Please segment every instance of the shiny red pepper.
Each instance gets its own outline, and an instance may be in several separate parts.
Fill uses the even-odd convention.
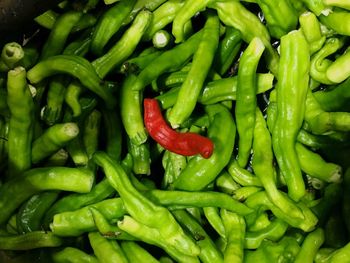
[[[182,133],[176,131],[169,126],[166,122],[163,117],[157,99],[144,99],[144,120],[145,126],[150,136],[158,143],[163,147],[168,150],[172,152],[186,156],[190,156],[195,155],[199,153],[202,157],[206,158],[210,157],[213,151],[214,145],[210,139],[195,133],[190,132]]]

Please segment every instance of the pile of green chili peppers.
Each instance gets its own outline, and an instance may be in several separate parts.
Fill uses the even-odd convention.
[[[104,262],[152,263],[157,262],[228,262],[350,263],[350,3],[346,0],[72,0],[63,2],[33,20],[34,34],[7,36],[6,41],[0,40],[0,262]],[[179,133],[198,133],[209,139],[214,147],[208,156],[179,154],[173,149]],[[144,98],[157,99],[162,114],[151,113],[153,121],[164,118],[162,125],[151,124],[163,144],[152,139],[146,128],[143,104]],[[193,135],[193,141],[179,152],[193,152],[189,145],[197,145]],[[167,133],[162,130],[167,123]]]

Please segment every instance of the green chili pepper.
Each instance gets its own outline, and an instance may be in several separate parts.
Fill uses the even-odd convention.
[[[149,227],[137,221],[129,216],[124,216],[123,220],[118,222],[118,226],[123,230],[129,233],[134,236],[140,240],[149,244],[155,245],[161,248],[166,251],[169,256],[170,256],[178,262],[183,262],[196,263],[200,262],[197,256],[190,256],[181,252],[172,246],[167,245],[168,240],[163,237],[157,229]]]
[[[113,111],[106,109],[108,108],[103,107],[102,110],[102,114],[103,122],[102,124],[104,133],[106,137],[106,143],[105,148],[106,146],[106,151],[111,158],[115,160],[120,160],[122,152],[122,142],[121,121],[120,116],[117,110],[113,110]]]
[[[234,194],[235,190],[239,189],[241,187],[238,183],[234,181],[230,174],[226,171],[224,169],[217,178],[215,182],[216,187],[219,191],[230,195]]]
[[[2,211],[0,218],[0,223],[5,222],[15,210],[17,207],[31,196],[41,191],[48,190],[52,190],[73,191],[83,193],[89,192],[94,181],[94,177],[91,171],[84,169],[65,167],[45,167],[41,168],[34,168],[27,171],[15,178],[5,183],[1,186],[0,197],[0,207]]]
[[[123,263],[128,261],[117,241],[113,240],[108,240],[102,236],[97,232],[90,232],[88,235],[89,240],[95,255],[96,255],[97,259],[102,262],[119,262]]]
[[[81,208],[85,206],[99,202],[113,194],[114,190],[110,185],[106,179],[105,179],[93,186],[89,193],[79,194],[71,194],[63,197],[53,204],[50,208],[46,213],[43,221],[46,228],[49,224],[54,216],[54,215],[68,211],[73,211]]]
[[[141,246],[136,242],[130,241],[122,241],[121,240],[120,245],[126,256],[130,263],[131,262],[150,263],[155,263],[160,262],[150,254],[146,249]]]
[[[236,182],[242,186],[262,186],[262,184],[259,178],[251,173],[246,169],[245,169],[238,165],[237,161],[235,160],[231,160],[227,167],[229,173],[234,180]]]
[[[13,176],[31,168],[31,146],[33,137],[34,109],[34,104],[26,79],[26,70],[22,67],[18,67],[8,72],[7,87],[7,103],[11,114],[9,122],[8,139],[8,154],[9,174]]]
[[[312,134],[309,132],[303,129],[301,129],[297,137],[298,141],[299,142],[306,146],[310,147],[313,149],[320,149],[330,147],[338,146],[346,144],[346,137],[347,137],[345,133],[336,132],[332,132],[326,135],[318,135]]]
[[[248,197],[245,203],[248,207],[257,209],[258,206],[261,206],[261,210],[267,210],[265,209],[271,210],[274,215],[278,218],[282,219],[290,225],[294,227],[299,228],[305,231],[310,231],[314,229],[317,223],[318,219],[311,210],[311,209],[306,206],[302,201],[296,204],[303,214],[303,218],[294,218],[289,215],[285,213],[272,203],[269,199],[265,191],[258,191]]]
[[[299,18],[299,21],[302,32],[303,31],[304,35],[307,40],[309,44],[310,50],[310,54],[312,54],[316,52],[321,49],[326,39],[326,36],[322,35],[320,24],[315,14],[311,12],[306,12],[302,14],[301,14]]]
[[[327,112],[323,110],[310,90],[307,94],[305,116],[305,122],[307,123],[307,127],[312,133],[321,135],[326,134],[332,131],[349,131],[350,120],[350,116],[348,112]]]
[[[91,39],[90,32],[87,32],[86,35],[84,34],[76,40],[71,42],[67,45],[63,51],[63,54],[70,55],[84,56],[88,53],[90,45],[92,40]]]
[[[241,48],[242,41],[241,37],[241,33],[239,31],[232,27],[228,26],[226,29],[224,37],[219,43],[217,51],[215,55],[214,61],[213,65],[215,69],[220,75],[224,75],[228,70],[237,56]]]
[[[300,143],[296,143],[296,149],[300,163],[301,169],[312,177],[314,177],[330,183],[334,182],[335,183],[339,183],[342,179],[342,170],[341,166],[333,163],[327,162],[318,154],[308,149]]]
[[[144,40],[148,40],[152,39],[152,38],[156,32],[162,29],[166,26],[173,21],[177,13],[181,8],[184,4],[182,0],[168,0],[153,11],[153,16],[150,24],[145,33],[143,37]]]
[[[218,105],[211,105],[206,107],[206,110],[210,118],[211,122],[209,127],[207,136],[214,141],[214,151],[210,158],[206,159],[200,156],[195,156],[190,159],[186,167],[175,181],[173,185],[177,189],[194,191],[202,189],[214,180],[228,163],[231,157],[233,151],[235,136],[235,125],[231,113],[224,106]],[[222,125],[225,124],[225,130],[222,130]]]
[[[59,15],[58,13],[52,10],[49,10],[34,18],[34,21],[42,27],[46,28],[47,29],[52,29]]]
[[[63,73],[71,75],[78,79],[82,84],[93,92],[94,92],[103,99],[104,99],[108,107],[112,107],[115,103],[115,100],[111,93],[105,86],[103,81],[99,78],[90,62],[82,57],[70,55],[56,55],[48,58],[40,62],[28,71],[27,77],[31,83],[35,84],[40,82],[45,78],[59,73]]]
[[[166,240],[166,244],[186,255],[195,256],[199,254],[199,249],[187,235],[182,230],[170,213],[166,208],[156,205],[143,196],[141,193],[136,190],[129,180],[125,172],[121,166],[110,158],[106,153],[100,152],[94,153],[94,159],[97,164],[102,167],[110,183],[118,192],[123,199],[126,208],[129,214],[136,218],[159,233],[160,236]],[[167,221],[166,225],[158,224],[162,220]]]
[[[137,80],[137,76],[133,75],[129,75],[124,81],[121,90],[121,98],[120,102],[121,112],[121,119],[124,126],[125,130],[131,141],[133,143],[136,145],[140,145],[147,140],[147,135],[145,127],[143,122],[142,109],[142,93],[137,90],[133,90],[134,85]]]
[[[288,224],[282,220],[277,218],[272,221],[269,225],[264,228],[257,231],[247,231],[244,238],[244,247],[247,249],[257,249],[261,244],[263,240],[267,240],[276,241],[280,240],[281,236],[282,238],[286,232],[288,228]]]
[[[19,235],[0,236],[0,250],[27,250],[44,247],[58,247],[62,245],[62,239],[56,236],[51,232],[37,231]]]
[[[241,187],[234,191],[233,198],[241,202],[243,202],[250,196],[258,192],[264,190],[260,187],[254,186],[243,186],[245,187]]]
[[[348,93],[350,89],[349,90],[350,84],[350,78],[348,78],[348,79],[341,83],[336,85],[326,87],[328,88],[323,90],[313,92],[313,94],[315,98],[319,103],[323,110],[328,111],[350,111],[349,107],[348,109],[348,104],[350,93]]]
[[[129,17],[125,20],[123,24],[126,25],[132,21],[135,17],[142,9],[146,9],[150,11],[154,11],[155,10],[167,0],[137,0],[137,1],[134,6],[133,9],[129,15]]]
[[[337,57],[335,61],[327,68],[326,74],[328,79],[332,82],[336,83],[340,83],[349,78],[350,76],[350,71],[348,70],[350,63],[350,56],[349,47],[344,53]]]
[[[345,262],[347,261],[350,255],[350,242],[343,247],[338,249],[331,253],[331,254],[327,262],[332,263],[341,262]]]
[[[327,57],[333,54],[338,50],[344,45],[344,40],[339,38],[338,38],[333,37],[326,39],[325,43],[321,49],[313,55],[311,59],[310,70],[310,76],[317,81],[324,84],[333,84],[333,83],[329,78],[328,80],[327,71],[328,69],[333,62],[329,59]]]
[[[85,167],[88,165],[89,161],[89,157],[86,150],[83,139],[83,137],[82,133],[78,133],[77,136],[68,142],[65,146],[65,148],[69,154],[74,163],[77,167]]]
[[[246,228],[244,219],[240,216],[234,213],[228,211],[223,208],[220,213],[225,229],[227,239],[227,243],[224,252],[224,262],[243,262],[244,252],[244,239]]]
[[[257,87],[256,72],[259,61],[265,48],[263,42],[258,38],[253,38],[243,53],[240,59],[238,71],[237,90],[236,94],[237,98],[235,109],[235,114],[236,118],[238,137],[239,135],[237,162],[241,167],[245,167],[249,158],[253,138],[255,118],[255,111],[257,103],[256,95],[257,91]]]
[[[16,215],[17,221],[17,228],[20,233],[26,233],[41,230],[42,225],[41,224],[41,220],[45,213],[48,209],[55,201],[58,198],[59,192],[53,191],[48,192],[44,192],[33,196],[22,205]]]
[[[47,58],[53,56],[60,54],[63,50],[70,33],[71,33],[73,26],[79,21],[82,16],[82,12],[72,11],[64,13],[58,17],[54,24],[46,41],[42,49],[40,59],[42,60]]]
[[[292,217],[300,219],[304,217],[302,213],[298,207],[288,198],[284,195],[277,189],[276,178],[276,173],[273,164],[274,158],[273,160],[272,142],[270,134],[266,126],[266,123],[261,112],[257,107],[256,112],[256,119],[254,131],[253,148],[253,154],[252,167],[255,173],[260,180],[265,189],[268,196],[272,203],[275,205],[285,213]]]
[[[276,88],[277,94],[277,111],[276,122],[272,134],[273,149],[281,172],[286,181],[288,189],[288,194],[293,200],[298,201],[305,193],[305,186],[295,150],[295,143],[298,132],[302,125],[305,109],[306,96],[308,89],[308,83],[309,77],[308,73],[310,64],[309,59],[309,50],[308,45],[301,31],[292,31],[281,38],[281,58],[278,77],[278,83]],[[295,67],[297,70],[290,70],[291,67]]]
[[[152,16],[151,12],[147,10],[142,10],[136,17],[133,23],[127,30],[116,44],[106,53],[102,56],[92,62],[92,64],[96,71],[99,77],[103,78],[114,68],[121,65],[120,64],[127,58],[131,55],[140,41],[142,36],[146,29],[150,21]]]
[[[150,151],[150,147],[148,142],[142,143],[144,144],[138,145],[134,144],[130,139],[128,142],[128,150],[131,155],[133,159],[133,169],[132,169],[135,174],[141,174],[150,175],[151,173],[151,164]]]
[[[122,198],[111,198],[109,199],[105,199],[102,201],[94,203],[73,211],[68,211],[54,214],[53,220],[50,226],[51,231],[58,236],[78,236],[84,233],[89,232],[97,230],[96,229],[95,221],[90,209],[92,207],[100,211],[103,216],[109,221],[116,221],[125,215],[126,213],[125,207]]]
[[[95,256],[91,255],[90,255],[79,249],[74,247],[66,247],[61,250],[53,253],[52,254],[52,259],[54,263],[68,263],[66,262],[73,263],[97,263],[99,262],[97,258]]]
[[[0,72],[6,72],[10,70],[15,68],[21,61],[24,57],[24,51],[21,45],[16,42],[11,42],[6,44],[5,44],[2,49],[0,59]]]
[[[111,224],[104,215],[95,208],[91,206],[89,209],[91,213],[96,227],[99,232],[104,238],[109,239],[131,240],[135,240],[136,239],[132,236],[123,231],[115,224]]]
[[[232,77],[224,78],[218,80],[214,80],[208,83],[204,86],[201,94],[199,95],[198,102],[205,105],[213,104],[224,101],[231,100],[236,100],[237,86],[237,75]],[[257,73],[257,94],[260,94],[271,89],[273,85],[274,76],[270,73]],[[176,87],[156,97],[160,104],[163,109],[167,109],[174,105],[180,88]],[[187,73],[179,72],[182,76],[175,80],[182,83]]]
[[[238,1],[214,1],[212,5],[208,5],[217,10],[219,18],[226,26],[230,26],[236,28],[241,32],[242,38],[245,42],[250,43],[251,40],[256,37],[260,39],[263,43],[266,48],[266,57],[268,66],[272,73],[276,74],[278,71],[278,66],[279,60],[278,55],[275,50],[272,46],[270,42],[270,36],[268,31],[264,25],[260,21],[258,17],[247,9]]]
[[[214,243],[209,236],[198,222],[190,215],[186,211],[182,210],[177,210],[172,212],[177,220],[186,230],[190,232],[192,236],[201,250],[200,254],[198,256],[202,262],[223,262],[223,257],[216,247]]]
[[[172,34],[173,34],[175,38],[175,42],[178,43],[183,42],[185,39],[185,26],[188,21],[198,12],[205,8],[210,2],[213,2],[211,0],[199,1],[190,0],[186,0],[183,5],[178,12],[177,12],[173,22],[172,30]]]
[[[142,90],[154,80],[163,73],[170,72],[178,70],[184,66],[189,60],[193,55],[198,47],[200,41],[202,36],[202,30],[193,35],[183,43],[175,46],[175,47],[169,50],[165,51],[159,56],[155,59],[139,73],[133,85],[132,90]]]
[[[176,128],[191,115],[195,107],[197,100],[214,58],[214,55],[218,45],[219,37],[219,20],[217,16],[213,14],[208,14],[206,22],[203,28],[202,38],[201,39],[197,50],[194,54],[190,70],[186,78],[179,91],[177,99],[168,117],[169,122],[173,128]]]
[[[325,248],[320,248],[317,252],[314,260],[315,262],[316,263],[322,263],[329,262],[329,259],[332,254],[336,249],[332,248],[323,247]]]
[[[165,170],[164,176],[162,182],[162,189],[171,188],[174,181],[179,175],[186,166],[187,165],[187,161],[185,156],[171,152],[166,150],[164,153],[162,161],[163,166]]]
[[[242,215],[247,215],[253,211],[237,201],[233,199],[228,195],[223,193],[213,192],[215,191],[196,192],[176,191],[152,190],[143,194],[148,198],[156,203],[167,206],[172,207],[170,206],[199,207],[219,207],[236,213]]]
[[[72,117],[77,118],[75,117],[79,117],[82,111],[80,102],[79,101],[80,96],[83,91],[84,91],[84,87],[77,81],[73,81],[67,86],[64,99],[66,104],[69,106],[72,112]]]
[[[35,140],[33,141],[32,146],[32,163],[36,164],[57,151],[64,146],[78,135],[79,129],[76,123],[67,122],[69,123],[64,123],[56,124],[45,130],[43,134]]]
[[[300,129],[296,139],[301,143],[307,146],[311,147],[315,149],[325,148],[339,144],[343,144],[347,142],[346,135],[338,132],[330,132],[327,134],[322,135],[318,135],[312,134],[304,129]],[[268,106],[267,113],[267,123],[270,131],[272,131],[274,126],[277,112],[277,105],[272,95],[275,92],[271,92],[270,98],[270,102]],[[307,103],[307,110],[304,117],[306,119],[312,119],[308,116],[316,115],[320,113],[320,107],[313,98],[313,96],[307,96],[307,101],[309,98],[309,103]],[[304,127],[309,129],[311,127]],[[321,112],[323,114],[329,114]],[[309,109],[312,108],[312,110]]]
[[[298,16],[296,11],[288,0],[279,1],[279,5],[275,5],[275,1],[263,0],[258,0],[257,2],[262,10],[263,13],[266,20],[268,30],[272,37],[279,38],[291,31],[296,29],[298,21]]]
[[[247,232],[251,231],[253,232],[260,231],[267,228],[272,222],[271,222],[267,213],[268,212],[260,212],[262,213],[258,213],[252,217],[254,217],[254,222],[250,222],[249,217],[246,218],[247,230]]]
[[[81,108],[81,115],[76,118],[72,118],[70,110],[66,110],[65,115],[64,113],[63,121],[67,122],[76,121],[77,124],[80,131],[75,138],[74,138],[68,143],[67,143],[65,147],[74,163],[78,166],[84,166],[88,165],[89,159],[87,149],[84,143],[84,134],[83,134],[85,123],[90,114],[93,112],[97,104],[97,100],[93,97],[87,98],[89,97],[83,97],[79,101]]]
[[[83,137],[83,142],[89,159],[91,159],[93,153],[99,149],[99,141],[100,125],[102,116],[101,112],[95,109],[89,114],[85,120],[84,124]]]
[[[328,10],[327,12],[326,7],[322,0],[304,0],[300,1],[303,2],[307,8],[317,15],[318,16],[319,16],[323,13],[328,13]]]
[[[120,68],[120,72],[126,74],[136,74],[140,72],[142,70],[155,59],[163,52],[159,50],[153,52],[149,54],[140,54],[139,56],[131,58],[127,60],[122,64]]]
[[[339,34],[349,36],[350,34],[350,28],[349,23],[350,19],[350,15],[348,11],[341,9],[339,10],[332,10],[332,11],[328,13],[323,15],[323,14],[319,16],[320,21],[329,28],[333,30]]]
[[[103,53],[103,49],[115,33],[121,28],[123,21],[127,18],[136,2],[136,0],[130,1],[120,1],[105,11],[102,16],[98,20],[97,24],[95,27],[93,34],[90,48],[93,53],[97,55],[101,55]]]
[[[65,98],[66,86],[68,84],[69,78],[64,78],[67,76],[62,76],[58,75],[53,78],[49,85],[49,87],[47,95],[47,103],[44,107],[42,115],[42,119],[48,124],[46,125],[52,125],[60,121],[62,117],[62,110],[64,98]]]
[[[330,6],[340,7],[346,9],[350,10],[350,4],[348,2],[339,0],[325,0],[323,1],[325,5]]]
[[[204,207],[203,210],[205,218],[207,219],[209,223],[219,235],[221,237],[224,239],[226,238],[225,228],[223,224],[222,220],[220,216],[220,212],[218,208],[216,207]]]
[[[293,262],[297,255],[300,249],[299,245],[295,238],[286,236],[282,238],[279,242],[275,242],[267,240],[263,241],[261,245],[258,249],[253,251],[251,250],[246,250],[245,257],[245,262],[249,263],[258,262],[262,262],[267,263],[272,261],[275,262],[281,261],[282,262]]]

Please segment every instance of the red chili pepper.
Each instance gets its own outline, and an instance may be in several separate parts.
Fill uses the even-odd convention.
[[[190,132],[182,133],[176,131],[169,126],[166,122],[163,117],[157,99],[144,99],[144,120],[145,126],[150,136],[163,147],[168,150],[172,152],[186,156],[191,156],[199,153],[202,157],[206,158],[210,157],[213,151],[214,145],[210,139],[195,133]]]

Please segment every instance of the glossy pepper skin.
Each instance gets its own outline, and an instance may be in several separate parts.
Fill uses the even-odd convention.
[[[189,132],[185,133],[181,133],[177,132],[171,128],[166,122],[163,117],[157,100],[155,99],[144,99],[144,122],[147,130],[152,138],[156,141],[163,147],[171,151],[182,155],[189,156],[194,155],[199,153],[205,158],[209,158],[213,152],[214,146],[211,140],[198,134]]]
[[[202,263],[219,262],[223,262],[223,255],[222,255],[213,241],[200,224],[196,221],[194,217],[190,215],[187,211],[183,210],[177,210],[172,213],[180,223],[184,229],[186,229],[197,242],[198,246],[201,248],[201,252],[198,257],[200,258]]]
[[[253,150],[253,154],[252,167],[256,175],[260,180],[265,189],[268,196],[272,203],[275,205],[285,213],[296,219],[303,219],[304,217],[301,211],[293,201],[289,197],[285,195],[277,188],[276,177],[276,172],[273,163],[273,158],[272,143],[271,136],[269,132],[261,110],[256,109],[256,120],[254,130]]]
[[[89,240],[95,255],[99,261],[109,263],[118,262],[123,263],[127,263],[128,261],[124,253],[119,244],[116,240],[109,240],[101,235],[100,233],[96,232],[90,232],[88,235]]]
[[[82,16],[82,12],[72,11],[63,14],[59,16],[50,32],[50,33],[43,47],[40,58],[42,60],[51,56],[57,55],[61,53],[65,46],[67,40],[75,24],[79,21]]]
[[[68,262],[73,258],[78,262],[82,262],[97,263],[99,262],[97,258],[95,256],[88,254],[85,252],[77,248],[73,247],[66,247],[62,249],[53,253],[52,254],[52,259],[53,259],[55,263],[63,263],[68,261]]]
[[[0,236],[0,250],[27,250],[44,247],[58,247],[63,244],[63,240],[55,235],[51,232],[39,231],[35,231],[24,234],[14,235]]]
[[[48,58],[38,63],[32,68],[28,71],[27,76],[28,80],[33,84],[37,84],[42,80],[47,77],[61,73],[66,73],[80,80],[83,85],[103,98],[109,107],[113,107],[115,104],[115,100],[110,91],[105,87],[104,82],[100,79],[91,63],[87,59],[74,55],[56,55]]]
[[[14,176],[18,175],[22,172],[31,168],[31,162],[32,154],[31,154],[34,126],[33,127],[34,119],[34,102],[29,89],[26,79],[26,70],[22,67],[16,67],[16,68],[8,72],[7,87],[7,102],[10,113],[8,136],[8,153],[9,175]]]
[[[220,213],[224,226],[225,230],[227,243],[223,252],[224,256],[224,262],[243,262],[244,254],[244,237],[246,233],[246,224],[244,218],[236,214],[226,210],[222,209]]]
[[[236,94],[237,98],[235,109],[236,122],[238,135],[239,135],[237,162],[242,167],[246,167],[250,155],[253,137],[255,120],[255,114],[257,103],[256,92],[257,94],[257,75],[256,73],[259,62],[265,48],[263,42],[258,38],[253,38],[243,53],[240,59],[238,71],[238,81]]]
[[[120,29],[124,21],[128,16],[132,10],[137,0],[128,1],[130,0],[124,0],[117,3],[110,8],[99,18],[92,36],[90,49],[94,54],[101,55],[103,52],[104,48],[113,35]]]
[[[185,168],[174,182],[174,187],[178,189],[193,191],[201,190],[216,178],[222,170],[228,163],[231,157],[233,150],[235,138],[236,128],[234,121],[231,114],[228,109],[221,105],[217,105],[206,106],[206,110],[210,117],[211,121],[208,131],[208,138],[212,139],[215,147],[214,151],[210,158],[206,159],[200,156],[196,156],[190,160]],[[225,125],[225,129],[223,130],[221,125]]]
[[[0,207],[2,211],[0,218],[0,223],[6,222],[6,221],[15,210],[26,200],[33,195],[45,190],[55,190],[72,191],[81,193],[85,193],[91,190],[94,180],[93,173],[87,169],[82,168],[60,167],[41,167],[39,168],[32,168],[23,173],[12,180],[10,180],[1,186],[0,193]]]
[[[147,10],[141,10],[135,18],[132,24],[123,35],[115,44],[112,48],[102,56],[94,60],[92,64],[95,69],[98,76],[102,78],[106,77],[109,72],[114,68],[118,66],[126,59],[132,54],[136,47],[139,43],[143,34],[146,30],[149,23],[152,17],[152,13]]]
[[[158,263],[159,261],[149,253],[146,249],[141,246],[136,242],[130,241],[122,241],[120,244],[122,249],[124,252],[129,262],[149,263]]]
[[[199,248],[192,239],[188,237],[178,224],[171,214],[166,208],[156,205],[139,192],[132,184],[122,166],[113,160],[104,152],[96,152],[93,158],[97,165],[102,167],[106,176],[113,188],[115,188],[123,200],[123,202],[128,213],[136,220],[143,223],[148,228],[150,228],[162,238],[166,241],[165,245],[170,247],[178,252],[190,257],[197,256],[201,252]],[[168,222],[165,224],[161,224],[158,222]],[[122,228],[119,223],[119,228]]]
[[[123,124],[125,130],[132,143],[136,145],[140,145],[146,142],[147,138],[147,135],[144,123],[143,124],[142,107],[142,92],[133,90],[132,88],[134,84],[137,77],[133,74],[129,74],[125,79],[122,85],[120,95],[121,97],[120,104],[121,120]]]
[[[214,13],[208,13],[206,22],[203,28],[203,32],[201,40],[193,57],[190,70],[187,75],[185,80],[181,86],[175,103],[169,114],[168,120],[173,128],[177,128],[181,124],[187,119],[188,119],[194,110],[205,80],[211,67],[218,44],[219,40],[219,19]]]
[[[126,214],[126,210],[122,198],[108,198],[101,201],[87,205],[79,209],[71,208],[72,210],[61,212],[60,211],[54,215],[52,223],[50,224],[50,228],[53,233],[58,236],[67,237],[72,236],[70,237],[78,236],[84,233],[96,230],[97,228],[95,223],[93,214],[91,212],[91,208],[94,208],[101,212],[102,216],[104,216],[106,220],[110,221],[113,219],[117,219],[121,218]]]
[[[268,66],[272,73],[276,74],[278,72],[278,68],[279,58],[277,53],[272,46],[270,42],[270,35],[267,29],[255,15],[247,9],[245,7],[240,1],[212,1],[208,6],[217,10],[219,18],[226,26],[230,26],[236,28],[241,32],[242,38],[245,42],[249,43],[254,37],[260,38],[264,44],[266,48],[265,56],[268,64]]]
[[[164,52],[159,56],[155,59],[139,73],[133,86],[133,90],[142,90],[148,85],[155,79],[164,73],[169,72],[175,71],[181,69],[191,58],[195,52],[201,39],[202,35],[202,30],[200,30],[184,42],[178,45],[171,49]]]
[[[275,125],[272,134],[272,143],[277,162],[286,181],[288,189],[288,194],[293,200],[298,201],[305,193],[305,186],[295,149],[295,144],[297,135],[302,125],[305,111],[305,106],[306,96],[308,89],[309,73],[310,57],[308,44],[301,31],[292,31],[281,38],[281,56],[278,77],[278,84],[276,89],[277,93],[277,115]]]

